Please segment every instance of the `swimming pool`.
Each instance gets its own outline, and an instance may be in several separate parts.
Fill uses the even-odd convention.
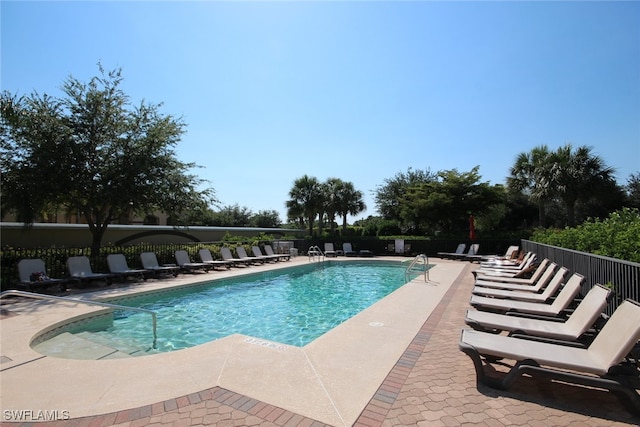
[[[117,304],[148,309],[156,312],[158,321],[156,349],[149,348],[152,341],[152,331],[148,314],[133,312],[118,311],[105,322],[104,317],[68,330],[95,342],[125,351],[133,355],[172,351],[194,346],[233,334],[240,334],[288,345],[303,346],[357,314],[400,287],[406,282],[405,265],[397,262],[347,261],[336,262],[327,261],[235,278],[221,279],[205,283],[110,301]]]

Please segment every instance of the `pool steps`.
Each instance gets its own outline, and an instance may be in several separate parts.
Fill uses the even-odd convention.
[[[48,355],[52,357],[89,360],[116,359],[133,357],[133,356],[144,351],[139,348],[124,345],[117,348],[99,343],[89,338],[93,334],[85,332],[74,334],[65,332],[34,346],[33,349],[39,353]]]

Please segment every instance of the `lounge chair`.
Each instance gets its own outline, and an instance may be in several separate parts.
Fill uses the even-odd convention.
[[[211,266],[214,270],[218,266],[225,266],[228,270],[233,263],[228,261],[222,260],[214,260],[212,255],[209,249],[204,248],[199,250],[199,255],[201,262]]]
[[[531,289],[520,290],[488,288],[479,286],[474,287],[472,291],[473,295],[479,295],[496,298],[510,299],[515,300],[522,301],[541,302],[539,303],[547,302],[555,296],[561,287],[564,277],[568,271],[566,268],[561,268],[550,282],[545,286],[535,290]]]
[[[266,260],[254,257],[249,257],[245,249],[241,246],[237,246],[236,248],[236,252],[238,256],[238,258],[250,264],[253,264],[257,262],[262,263],[266,262],[264,261]]]
[[[569,270],[562,266],[554,275],[555,269],[555,264],[552,264],[545,272],[544,276],[534,285],[520,285],[514,284],[510,286],[506,283],[504,287],[486,287],[479,285],[474,286],[471,292],[475,295],[482,295],[497,298],[508,298],[521,300],[538,301],[545,301],[552,297],[557,293],[565,279]]]
[[[71,278],[80,282],[99,280],[104,280],[109,286],[113,280],[117,275],[109,273],[93,273],[89,259],[87,256],[75,256],[67,258],[67,267],[69,275]]]
[[[213,267],[209,264],[202,262],[192,262],[188,253],[186,250],[177,250],[174,254],[177,263],[180,268],[181,269],[186,272],[192,273],[196,271],[203,271],[207,272]]]
[[[544,319],[513,316],[474,310],[468,310],[464,321],[474,329],[491,332],[508,331],[512,333],[523,334],[572,341],[577,340],[594,325],[606,307],[608,300],[612,294],[611,290],[597,283],[586,295],[566,320],[555,318]]]
[[[353,250],[352,245],[351,243],[343,243],[343,251],[344,255],[348,257],[352,257],[357,256],[357,252]]]
[[[464,243],[460,243],[457,247],[455,251],[456,252],[438,252],[437,254],[440,258],[447,259],[453,259],[453,257],[459,255],[464,254],[464,252],[466,248],[466,244]]]
[[[265,245],[264,248],[267,255],[271,256],[275,255],[279,257],[282,260],[290,260],[290,254],[275,254],[271,245]]]
[[[529,278],[498,278],[498,280],[493,280],[493,278],[485,278],[476,280],[474,285],[479,286],[503,289],[522,290],[528,290],[537,288],[536,291],[540,290],[542,286],[545,286],[544,279],[550,280],[550,274],[552,275],[558,265],[550,262],[547,258],[537,268]]]
[[[267,255],[263,254],[259,246],[252,246],[252,251],[255,257],[259,259],[261,259],[267,262],[271,262],[272,261],[276,262],[282,259],[279,255]]]
[[[513,278],[518,277],[524,277],[537,267],[535,263],[536,255],[531,254],[526,256],[526,260],[520,265],[516,267],[508,267],[492,268],[482,267],[479,269],[473,271],[472,274],[477,278],[485,278],[489,279],[495,277]]]
[[[470,304],[474,307],[481,310],[499,312],[519,312],[533,314],[552,316],[558,316],[568,308],[580,291],[584,276],[574,273],[551,302],[540,302],[520,301],[512,299],[505,299],[474,295],[470,298]]]
[[[479,250],[479,244],[471,244],[468,249],[467,253],[452,255],[451,258],[457,260],[472,260],[472,258],[470,257],[477,255]]]
[[[640,338],[640,306],[636,301],[626,300],[615,311],[599,333],[587,348],[568,346],[556,343],[533,341],[463,328],[459,344],[459,349],[469,356],[474,364],[477,382],[493,388],[504,390],[508,389],[514,381],[523,375],[537,376],[573,384],[604,389],[626,396],[634,411],[640,415],[640,395],[638,391],[638,373],[637,360],[626,360]],[[482,359],[489,363],[498,359],[507,359],[517,361],[505,377],[500,379],[487,376],[485,372]]]
[[[20,285],[31,291],[32,291],[37,287],[59,286],[60,291],[66,291],[67,285],[67,280],[65,279],[51,278],[48,276],[45,264],[42,259],[23,259],[18,262],[18,270]]]
[[[334,244],[329,242],[325,242],[324,245],[324,255],[327,257],[337,257],[337,252],[335,251]]]
[[[232,263],[232,265],[236,266],[240,264],[247,266],[251,265],[251,262],[249,261],[238,258],[233,257],[229,248],[227,247],[222,247],[220,250],[221,255],[223,259],[224,260]]]
[[[516,259],[518,255],[519,246],[513,245],[507,248],[504,255],[481,255],[481,262],[490,263],[510,262]]]
[[[174,276],[177,276],[180,269],[177,265],[160,265],[154,252],[144,252],[140,254],[141,264],[145,269],[154,273],[156,277],[162,274],[170,274]]]
[[[107,257],[107,262],[110,272],[117,275],[123,279],[129,277],[139,277],[140,279],[147,280],[145,275],[149,271],[142,269],[130,269],[127,264],[124,254],[109,254]]]

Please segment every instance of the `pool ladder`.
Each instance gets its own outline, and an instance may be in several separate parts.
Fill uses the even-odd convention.
[[[409,282],[409,277],[411,272],[420,271],[421,274],[424,274],[424,281],[427,282],[429,281],[429,268],[428,257],[424,254],[419,254],[412,260],[410,264],[405,271],[405,281]],[[417,270],[416,268],[420,261],[422,261],[422,270]]]
[[[50,295],[40,294],[16,290],[8,290],[0,293],[0,298],[12,295],[36,299],[44,300],[63,301],[89,305],[92,305],[120,310],[134,311],[151,314],[153,329],[153,343],[152,347],[156,350],[157,342],[157,322],[156,313],[151,310],[141,308],[125,306],[95,301],[83,300],[65,297],[59,297]]]
[[[308,250],[309,261],[316,261],[317,257],[317,261],[324,261],[325,259],[325,255],[322,251],[318,246],[311,246]]]

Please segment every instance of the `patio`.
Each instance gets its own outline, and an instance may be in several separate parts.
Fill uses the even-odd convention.
[[[225,387],[221,385],[200,388],[196,392],[180,393],[143,405],[127,405],[128,398],[124,395],[120,404],[123,409],[65,420],[48,422],[41,425],[108,426],[176,425],[263,426],[312,426],[331,425],[386,426],[520,425],[529,426],[637,425],[640,420],[632,415],[615,395],[602,391],[525,378],[518,381],[510,391],[499,391],[476,385],[475,374],[471,360],[458,349],[458,341],[473,282],[471,271],[478,265],[434,259],[443,273],[439,277],[436,266],[431,277],[438,282],[439,296],[425,315],[426,319],[401,350],[390,370],[386,370],[373,393],[367,392],[369,397],[355,417],[344,417],[342,422],[328,423],[312,416],[313,410],[298,411],[287,409],[267,398],[259,399],[248,389]],[[3,424],[16,420],[4,397],[12,393],[2,381]],[[22,316],[4,311],[3,317],[10,319]],[[414,285],[412,292],[423,292],[434,292]],[[371,348],[362,343],[365,356],[371,353]],[[353,389],[354,396],[362,392],[354,382]],[[32,425],[24,419],[11,425]],[[363,363],[356,357],[351,357],[352,363]],[[181,369],[167,364],[166,369]],[[62,405],[58,408],[47,408],[63,410],[68,409]],[[86,378],[88,386],[93,379]]]

